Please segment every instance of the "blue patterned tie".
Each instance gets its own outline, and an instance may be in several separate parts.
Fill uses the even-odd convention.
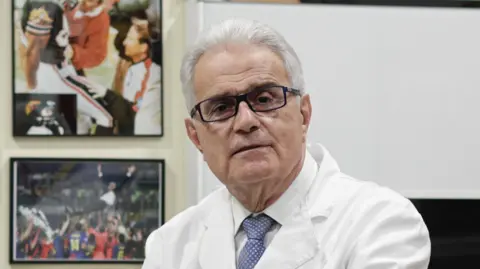
[[[266,249],[264,245],[264,238],[266,234],[270,229],[275,222],[276,221],[264,214],[261,214],[255,217],[251,216],[245,219],[242,224],[244,230],[245,230],[248,239],[239,256],[238,269],[253,269]]]

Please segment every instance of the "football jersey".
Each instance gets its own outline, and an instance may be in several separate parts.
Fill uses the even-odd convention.
[[[70,244],[70,255],[75,257],[76,258],[83,258],[86,256],[85,249],[82,248],[82,244],[87,244],[88,242],[88,238],[87,233],[83,232],[76,231],[71,234],[69,238]]]
[[[18,258],[22,259],[26,257],[28,252],[28,242],[27,240],[23,240],[23,241],[17,241],[16,244],[16,258]],[[16,239],[18,240],[18,238]]]
[[[67,19],[64,15],[63,7],[54,0],[28,0],[24,3],[22,18],[22,30],[26,33],[39,36],[45,36],[49,35],[49,39],[47,44],[40,56],[40,61],[49,64],[55,64],[63,62],[65,58],[64,52],[69,43],[69,31]]]
[[[113,247],[112,254],[112,259],[121,260],[123,260],[125,257],[125,245],[123,244],[117,244]]]
[[[65,248],[64,243],[64,239],[62,236],[58,235],[54,238],[54,242],[53,242],[55,257],[58,258],[64,258],[64,252]]]

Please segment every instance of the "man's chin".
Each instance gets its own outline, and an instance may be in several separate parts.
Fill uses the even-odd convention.
[[[242,160],[242,163],[238,163],[236,169],[236,174],[239,179],[243,181],[258,181],[264,178],[270,177],[275,170],[272,166],[272,164],[266,160],[262,161],[246,160]]]

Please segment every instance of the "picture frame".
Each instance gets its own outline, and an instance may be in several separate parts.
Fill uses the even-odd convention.
[[[295,5],[302,4],[325,5],[337,5],[360,6],[376,6],[399,7],[418,7],[441,8],[480,8],[480,1],[476,0],[272,0],[219,0],[197,0],[201,2],[229,3],[227,2],[246,3],[277,4],[290,4]]]
[[[12,0],[12,121],[12,132],[14,137],[125,137],[163,137],[164,131],[162,9],[162,0]]]
[[[10,251],[9,258],[10,264],[37,264],[41,263],[54,264],[124,264],[122,263],[137,264],[143,263],[145,242],[149,234],[165,223],[165,159],[53,158],[30,158],[16,157],[10,159],[10,236],[9,241]]]

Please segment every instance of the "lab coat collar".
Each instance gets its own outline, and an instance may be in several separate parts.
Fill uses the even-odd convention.
[[[318,255],[325,260],[325,255],[323,250],[319,249],[319,243],[316,236],[314,224],[320,217],[324,220],[329,216],[331,203],[325,199],[325,207],[323,204],[317,205],[316,201],[318,197],[309,197],[311,193],[315,193],[310,190],[322,188],[325,183],[324,177],[329,174],[331,169],[335,168],[332,164],[333,159],[329,158],[329,155],[321,145],[314,145],[312,153],[312,147],[306,147],[308,149],[304,166],[306,177],[299,181],[300,185],[294,187],[295,191],[294,196],[299,199],[288,218],[274,237],[272,241],[267,248],[255,268],[264,269],[270,268],[281,269],[296,269]],[[312,205],[310,201],[315,202],[317,209],[312,210]]]
[[[316,238],[314,226],[309,213],[306,203],[302,202],[295,207],[286,221],[276,234],[258,263],[255,268],[262,269],[295,269],[313,258],[319,253],[318,242]],[[199,246],[199,264],[202,269],[220,268],[225,269],[235,269],[236,256],[235,243],[234,239],[235,235],[232,212],[229,201],[230,196],[227,190],[218,194],[224,196],[218,199],[214,199],[216,203],[211,205],[214,208],[205,220],[205,231]]]
[[[325,191],[325,184],[329,181],[328,179],[335,175],[341,173],[340,169],[337,163],[326,148],[319,143],[308,145],[308,149],[313,158],[319,166],[315,182],[309,190],[306,198],[310,214],[313,219],[319,217],[327,218],[330,214],[334,206],[334,202],[336,199],[335,194],[331,192]],[[315,206],[311,205],[315,202]]]

